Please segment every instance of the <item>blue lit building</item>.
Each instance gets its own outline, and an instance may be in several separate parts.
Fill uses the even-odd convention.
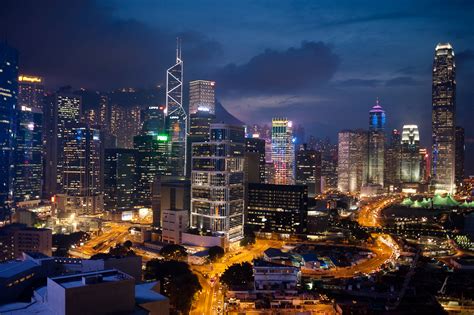
[[[375,185],[383,187],[384,183],[384,166],[385,136],[384,132],[386,121],[386,116],[385,112],[379,103],[378,98],[375,106],[373,106],[369,113],[369,126],[368,149],[368,162],[367,183],[370,185]]]
[[[21,106],[17,112],[16,141],[14,164],[13,197],[14,201],[18,202],[34,200],[38,200],[41,198],[43,173],[42,156],[42,124],[43,116],[41,111],[36,108]]]
[[[4,43],[0,43],[0,220],[3,220],[6,213],[4,211],[5,202],[11,197],[12,190],[13,166],[12,168],[15,129],[15,109],[17,104],[18,92],[18,52],[13,48]]]

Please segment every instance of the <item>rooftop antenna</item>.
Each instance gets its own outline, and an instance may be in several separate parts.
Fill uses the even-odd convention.
[[[176,39],[176,62],[178,63],[181,59],[181,40],[178,36]]]

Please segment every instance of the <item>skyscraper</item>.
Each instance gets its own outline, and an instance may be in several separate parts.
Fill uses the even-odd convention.
[[[136,151],[132,149],[122,149],[105,149],[104,176],[104,206],[106,210],[113,211],[130,210],[134,204],[136,191]]]
[[[257,174],[259,180],[257,181],[260,183],[265,183],[265,162],[266,164],[265,157],[265,141],[264,139],[256,138],[246,138],[245,141],[245,147],[246,155],[250,153],[251,154],[255,154],[257,155],[258,163],[258,173],[260,174]]]
[[[296,153],[296,169],[295,174],[296,184],[304,185],[308,186],[308,194],[310,197],[321,193],[321,153],[318,151],[312,150],[307,147],[307,144],[302,144],[299,148]]]
[[[294,174],[295,160],[292,127],[292,122],[285,118],[272,118],[272,160],[275,169],[274,182],[276,184],[291,185],[295,183],[294,178]]]
[[[464,165],[465,145],[465,141],[464,128],[457,126],[455,129],[455,174],[456,186],[458,186],[462,184],[464,177]]]
[[[448,43],[441,43],[436,46],[433,67],[432,98],[432,131],[433,139],[432,156],[433,160],[432,165],[432,175],[435,191],[453,193],[455,190],[455,131],[456,121],[455,117],[456,105],[456,82],[455,77],[456,71],[454,51],[452,46]]]
[[[0,220],[3,220],[5,203],[11,196],[13,173],[13,155],[15,128],[15,110],[17,106],[18,88],[18,52],[13,48],[4,43],[0,42]]]
[[[101,192],[101,178],[102,174],[101,163],[101,155],[102,151],[100,134],[100,130],[96,128],[88,126],[82,122],[77,124],[68,124],[67,131],[64,136],[62,168],[62,191],[69,196],[92,196]]]
[[[403,183],[416,183],[420,182],[420,157],[419,153],[420,147],[420,137],[418,127],[417,125],[404,125],[402,130],[401,149],[401,157],[400,178]]]
[[[228,241],[233,242],[243,237],[244,209],[244,157],[245,147],[243,127],[224,124],[211,124],[210,131],[210,138],[209,142],[194,143],[192,147],[191,202],[191,226],[197,228],[225,235]]]
[[[51,163],[54,169],[55,167],[57,188],[54,192],[63,192],[64,185],[66,181],[64,177],[64,165],[66,164],[65,147],[67,139],[72,142],[76,134],[76,130],[72,128],[79,125],[82,109],[82,97],[73,94],[66,90],[61,90],[55,94],[52,106],[54,106],[53,119],[54,119],[53,132],[50,144],[52,145],[56,145],[54,152],[51,152],[53,156],[48,156],[48,164]],[[70,148],[72,153],[74,153],[74,147]]]
[[[171,174],[174,176],[184,176],[186,171],[186,157],[187,118],[186,112],[183,106],[183,61],[181,58],[181,46],[178,38],[176,53],[176,63],[167,70],[166,85],[166,123],[169,135],[170,143],[170,152],[168,156]]]
[[[357,130],[355,131],[349,130],[339,132],[338,137],[338,190],[347,193],[355,193],[360,191],[362,186],[366,183],[367,153],[368,133],[364,130]]]
[[[369,127],[368,150],[368,166],[367,181],[369,185],[377,185],[383,188],[384,182],[384,164],[385,142],[384,127],[385,129],[386,117],[385,112],[379,103],[378,98],[375,106],[373,106],[369,113]]]
[[[18,79],[19,83],[19,87],[18,102],[19,107],[24,106],[34,109],[36,109],[42,112],[43,108],[44,86],[44,81],[42,77],[27,75],[20,75]]]
[[[200,80],[196,80],[189,83],[190,87],[189,98],[189,114],[194,114],[199,111],[203,111],[208,112],[215,115],[215,81]]]
[[[43,147],[42,138],[42,112],[36,108],[32,108],[22,105],[17,112],[16,141],[14,164],[14,170],[13,193],[14,201],[18,202],[41,199],[42,193],[43,167],[42,151]]]
[[[401,142],[402,140],[400,130],[394,129],[391,133],[390,140],[387,146],[387,149],[385,153],[385,173],[384,177],[385,185],[390,191],[394,191],[398,188],[400,181],[400,172],[401,150]]]

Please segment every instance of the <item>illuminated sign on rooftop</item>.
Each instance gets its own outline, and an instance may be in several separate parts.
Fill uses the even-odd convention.
[[[20,83],[21,82],[36,83],[41,83],[43,81],[41,77],[31,76],[24,75],[20,75],[18,79]]]

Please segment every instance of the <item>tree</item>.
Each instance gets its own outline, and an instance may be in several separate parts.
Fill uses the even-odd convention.
[[[221,276],[220,279],[221,282],[229,287],[250,288],[253,286],[254,279],[253,272],[253,267],[249,262],[245,262],[240,264],[236,263],[227,268]]]
[[[244,237],[240,242],[240,246],[244,246],[251,245],[255,244],[256,240],[255,232],[249,227],[245,227],[244,230]]]
[[[159,280],[161,287],[161,293],[170,299],[170,304],[179,312],[183,314],[188,314],[190,310],[193,299],[196,293],[202,289],[202,288],[196,275],[192,273],[187,263],[180,261],[166,261],[154,259],[146,263],[145,275],[145,279],[150,280]]]
[[[114,247],[109,249],[109,255],[114,256],[122,257],[127,256],[135,256],[135,253],[131,248],[132,243],[129,241],[124,242],[126,243],[120,244],[116,244],[116,246]]]
[[[163,247],[160,251],[160,255],[164,257],[167,260],[174,260],[178,261],[187,259],[187,254],[186,250],[183,246],[175,244],[171,244]]]
[[[213,262],[222,257],[223,257],[225,252],[223,248],[219,246],[213,246],[209,248],[208,252],[209,256],[209,259]]]

